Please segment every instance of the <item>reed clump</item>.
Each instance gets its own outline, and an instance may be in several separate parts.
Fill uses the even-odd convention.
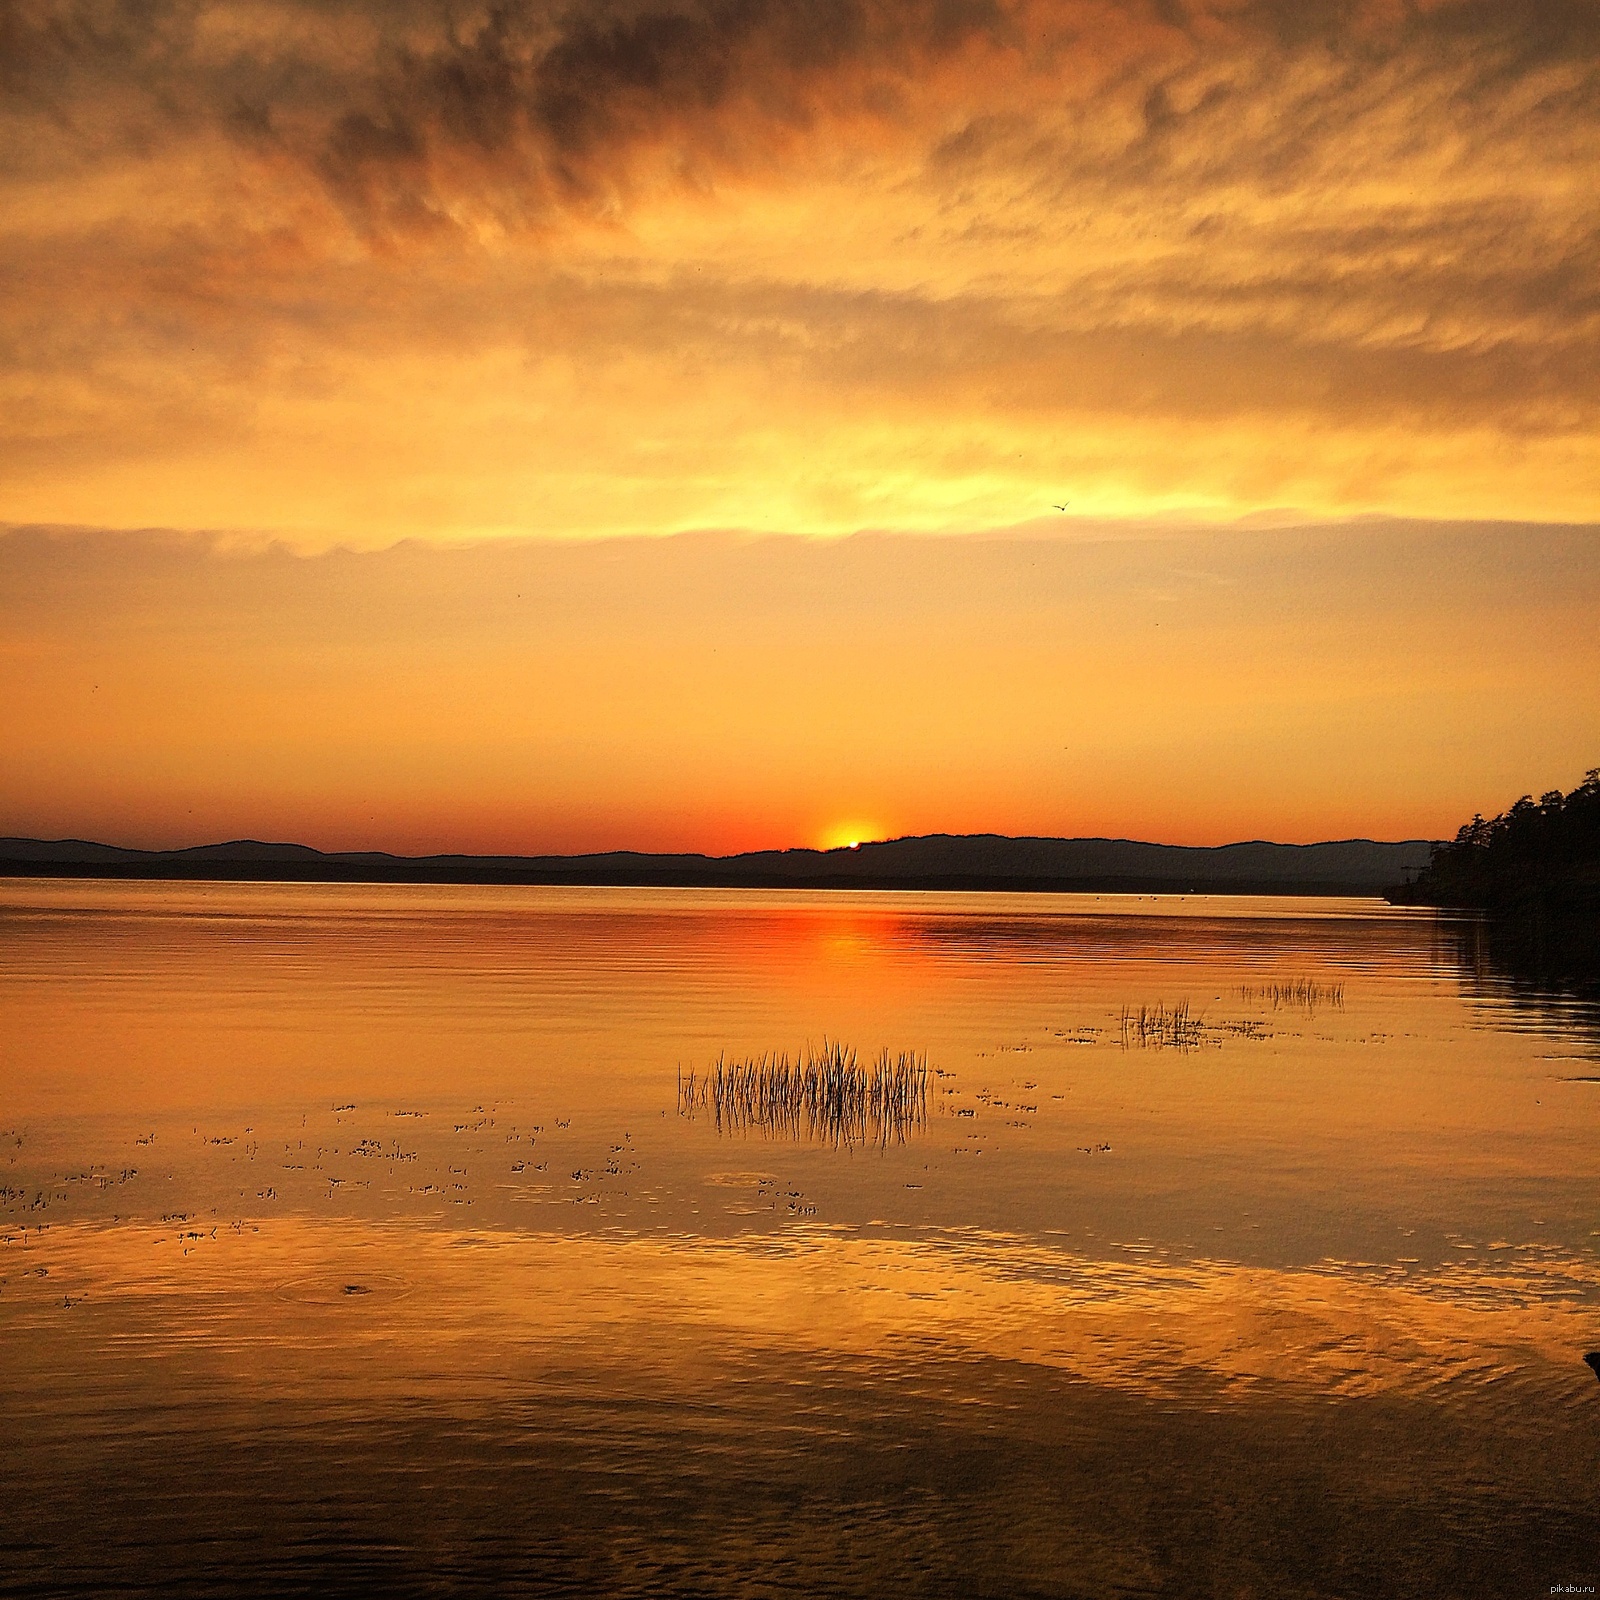
[[[1188,1049],[1197,1047],[1204,1041],[1204,1024],[1201,1018],[1191,1013],[1188,1001],[1182,1000],[1169,1007],[1162,1002],[1154,1005],[1141,1005],[1136,1009],[1124,1007],[1121,1016],[1121,1036],[1123,1047]]]
[[[786,1051],[733,1060],[721,1055],[706,1071],[678,1074],[678,1107],[680,1115],[712,1114],[719,1132],[761,1132],[782,1137],[816,1140],[838,1146],[901,1144],[927,1124],[930,1073],[925,1054],[884,1050],[868,1065],[852,1047],[824,1040],[820,1048],[809,1045],[791,1057]]]
[[[1275,1009],[1292,1008],[1313,1011],[1324,1004],[1342,1010],[1344,1003],[1344,985],[1337,983],[1322,983],[1313,979],[1301,977],[1265,985],[1240,987],[1239,993],[1242,1000],[1267,1002]]]

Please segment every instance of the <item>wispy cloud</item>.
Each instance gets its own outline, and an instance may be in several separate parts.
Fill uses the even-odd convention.
[[[1076,509],[1135,512],[1178,506],[1600,517],[1600,239],[1589,192],[1600,161],[1600,16],[1590,4],[1340,4],[1053,0],[715,0],[708,4],[324,4],[17,0],[0,13],[3,110],[0,513],[15,518],[269,528],[313,541],[513,531],[592,533],[715,525],[807,530],[1008,525],[1069,496]]]

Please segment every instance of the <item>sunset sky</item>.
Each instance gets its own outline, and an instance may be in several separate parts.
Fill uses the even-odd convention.
[[[737,849],[941,830],[1125,835],[1179,842],[1437,834],[1600,764],[1600,9],[1589,1],[1331,4],[1310,0],[511,0],[492,6],[401,0],[9,0],[0,18],[0,832],[170,846],[252,834],[345,849]]]

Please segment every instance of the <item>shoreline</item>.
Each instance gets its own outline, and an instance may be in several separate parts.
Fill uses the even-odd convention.
[[[0,859],[0,878],[76,880],[210,882],[425,884],[465,886],[511,886],[803,890],[1075,894],[1167,894],[1244,896],[1365,897],[1390,901],[1394,885],[1364,881],[1177,877],[1149,878],[1122,876],[1058,877],[976,874],[789,874],[750,872],[639,871],[460,868],[425,865],[402,869],[328,863],[209,862],[186,864],[39,862]]]

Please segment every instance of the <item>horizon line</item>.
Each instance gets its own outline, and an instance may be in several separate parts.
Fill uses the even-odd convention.
[[[462,860],[588,860],[602,857],[685,858],[725,863],[753,856],[782,855],[851,856],[876,847],[941,840],[960,841],[991,840],[1016,843],[1133,845],[1156,849],[1211,852],[1254,846],[1300,850],[1332,845],[1432,846],[1446,841],[1420,835],[1390,840],[1358,835],[1303,841],[1286,841],[1257,837],[1237,839],[1210,845],[1184,844],[1114,835],[1008,834],[993,831],[953,832],[941,830],[922,834],[905,834],[832,846],[802,845],[767,846],[718,854],[692,849],[642,849],[626,845],[590,850],[483,851],[438,850],[412,854],[372,847],[328,849],[294,840],[271,840],[245,836],[186,845],[156,847],[115,844],[78,837],[0,836],[0,851],[10,845],[89,847],[141,855],[175,855],[240,847],[306,851],[322,857],[377,856],[397,861]]]

